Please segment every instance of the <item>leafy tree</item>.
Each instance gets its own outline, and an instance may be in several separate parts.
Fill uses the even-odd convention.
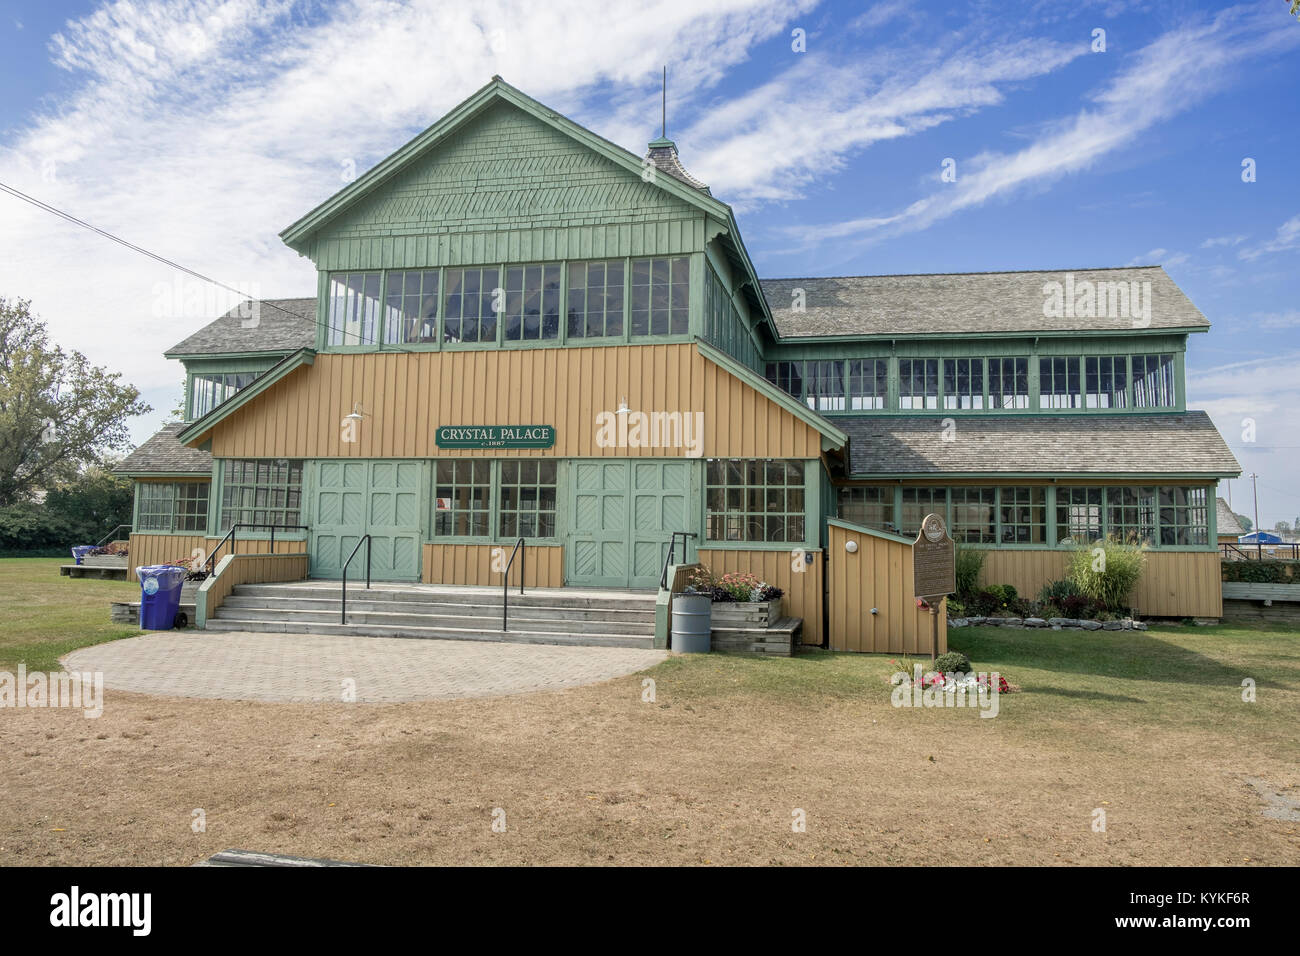
[[[1245,532],[1249,533],[1253,527],[1253,521],[1248,517],[1244,515],[1234,513],[1239,524]]]
[[[1276,524],[1275,530],[1279,532],[1288,532],[1292,529],[1290,523],[1284,520],[1278,520]]]
[[[0,508],[30,499],[35,492],[75,479],[81,469],[101,461],[105,451],[130,447],[127,419],[153,410],[140,400],[137,388],[121,382],[121,375],[93,365],[80,352],[68,352],[50,343],[45,324],[30,312],[30,301],[0,298]]]

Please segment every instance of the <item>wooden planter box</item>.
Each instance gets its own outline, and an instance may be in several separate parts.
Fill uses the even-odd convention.
[[[735,627],[768,628],[781,618],[782,598],[764,602],[713,602],[712,607],[712,624],[716,627]]]

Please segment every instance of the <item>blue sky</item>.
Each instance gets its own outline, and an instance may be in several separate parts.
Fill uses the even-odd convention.
[[[276,232],[342,186],[345,168],[365,170],[496,74],[634,152],[658,133],[660,65],[669,64],[669,129],[688,168],[736,208],[747,246],[764,277],[1067,268],[1160,263],[1214,324],[1210,334],[1193,337],[1189,359],[1189,406],[1208,410],[1246,470],[1259,472],[1263,524],[1298,518],[1300,359],[1300,121],[1300,23],[1281,0],[1230,5],[1191,2],[827,3],[798,0],[480,2],[149,0],[113,3],[4,0],[0,19],[0,180],[229,284],[265,296],[313,295],[312,267],[280,244]],[[159,354],[234,302],[233,298],[0,195],[0,295],[30,297],[58,340],[127,375],[157,409],[132,430],[141,441],[175,403],[181,370]],[[1235,510],[1250,513],[1249,481],[1231,488]],[[939,179],[946,158],[956,160],[956,182]],[[794,30],[805,32],[806,51],[792,50]],[[1244,419],[1255,422],[1255,441],[1242,440]],[[1255,181],[1241,178],[1245,159],[1254,160]]]

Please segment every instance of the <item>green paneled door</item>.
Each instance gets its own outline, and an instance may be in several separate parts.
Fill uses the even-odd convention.
[[[649,588],[657,586],[672,531],[688,530],[691,462],[648,460],[580,461],[570,464],[570,513],[573,521],[568,537],[566,579],[568,584]]]
[[[364,534],[372,535],[371,554],[373,580],[408,581],[420,579],[420,539],[421,463],[413,461],[323,461],[314,463],[314,518],[312,522],[311,576],[321,578],[340,578],[343,564]],[[349,579],[365,577],[364,548],[349,567]]]

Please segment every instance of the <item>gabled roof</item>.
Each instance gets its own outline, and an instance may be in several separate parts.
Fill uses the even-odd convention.
[[[229,399],[216,406],[212,411],[184,427],[178,434],[178,440],[186,444],[192,444],[207,435],[214,426],[300,368],[314,364],[315,349],[303,348],[285,357],[251,384],[242,389]]]
[[[384,184],[406,166],[434,149],[483,111],[500,102],[508,103],[600,154],[639,178],[642,173],[643,158],[609,141],[526,95],[496,75],[485,85],[428,128],[281,232],[280,237],[292,248],[298,249],[309,236],[343,211]],[[673,196],[725,221],[731,218],[730,207],[676,176],[656,177],[657,184]]]
[[[1068,334],[1076,332],[1120,333],[1167,330],[1206,331],[1210,323],[1159,265],[1102,269],[770,279],[760,282],[774,321],[782,339],[873,336],[891,338],[919,335],[987,334]],[[1150,283],[1150,319],[1108,315],[1104,291],[1092,307],[1103,315],[1055,316],[1046,315],[1047,284],[1058,284],[1063,294],[1072,288],[1076,302],[1088,281],[1096,292],[1099,283]],[[803,289],[805,311],[795,312],[792,306],[796,289]],[[1142,308],[1148,304],[1143,292]]]
[[[130,476],[184,476],[205,477],[211,475],[212,459],[208,452],[188,447],[180,442],[177,436],[186,427],[185,423],[168,423],[158,432],[145,441],[113,469],[114,473]]]
[[[951,440],[946,441],[943,416],[833,417],[833,421],[849,435],[849,472],[853,477],[878,476],[1057,476],[1202,477],[1207,478],[1236,477],[1242,469],[1205,411],[1190,411],[1176,414],[1112,414],[976,416],[956,418]]]
[[[286,353],[314,345],[316,341],[316,297],[285,299],[247,300],[164,352],[168,358],[240,353]]]
[[[1240,524],[1236,516],[1224,498],[1216,497],[1216,534],[1221,535],[1239,537],[1247,533]]]

